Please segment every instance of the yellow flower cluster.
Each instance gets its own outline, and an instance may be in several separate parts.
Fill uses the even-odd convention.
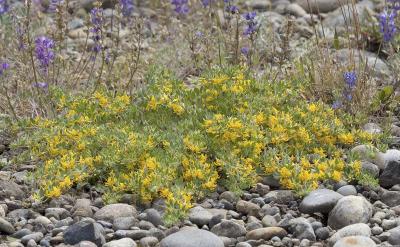
[[[165,198],[167,205],[167,217],[171,220],[183,217],[194,201],[216,189],[218,184],[238,192],[254,185],[260,177],[269,174],[276,176],[284,187],[304,194],[317,187],[320,182],[326,180],[356,179],[361,170],[360,162],[356,160],[344,160],[346,150],[356,143],[373,142],[376,137],[362,131],[356,131],[346,126],[343,117],[321,102],[310,103],[302,98],[302,86],[291,82],[270,83],[251,79],[239,69],[226,72],[219,71],[214,75],[194,81],[190,88],[165,73],[158,75],[146,89],[137,93],[135,103],[125,94],[111,95],[102,89],[89,96],[74,96],[60,95],[58,104],[60,116],[53,120],[36,118],[29,124],[36,132],[29,132],[20,139],[21,145],[28,146],[29,156],[43,162],[36,174],[40,179],[37,198],[46,197],[57,197],[79,183],[86,182],[104,185],[108,199],[116,198],[123,193],[133,193],[138,200],[150,201],[158,197]]]

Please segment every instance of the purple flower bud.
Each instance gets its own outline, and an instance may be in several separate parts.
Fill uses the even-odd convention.
[[[255,11],[253,12],[249,12],[243,15],[244,18],[248,21],[252,21],[254,20],[256,16],[256,12]]]
[[[92,49],[93,52],[97,53],[101,51],[102,47],[101,42],[100,44],[101,38],[101,27],[103,23],[103,10],[102,8],[98,8],[96,7],[91,10],[90,14],[92,27],[91,26],[90,31],[92,34],[92,39],[93,39],[95,43]]]
[[[244,35],[249,36],[257,32],[258,28],[258,23],[255,18],[256,18],[256,12],[249,12],[242,16],[246,19],[247,23],[247,25],[243,33]]]
[[[332,108],[334,109],[338,109],[342,107],[342,102],[338,100],[334,102],[333,101]]]
[[[38,88],[47,89],[48,87],[48,83],[43,82],[40,82],[33,84],[33,86]]]
[[[356,73],[353,71],[349,72],[346,72],[343,74],[344,80],[349,89],[354,89],[356,87],[357,77]]]
[[[7,11],[8,13],[9,7],[9,6],[7,2],[7,0],[0,0],[0,15],[2,15],[6,13]]]
[[[248,56],[250,50],[249,47],[242,47],[241,49],[241,53],[246,56]]]
[[[239,10],[237,6],[234,5],[230,5],[226,7],[226,11],[232,13],[230,14],[235,14],[239,12]]]
[[[63,0],[51,0],[49,4],[48,12],[52,13],[56,12],[58,6],[63,3]]]
[[[188,0],[171,0],[171,4],[174,5],[174,11],[178,14],[188,14],[189,10],[188,4]]]
[[[212,0],[201,0],[201,2],[204,8],[205,7],[206,7],[210,5]]]
[[[55,55],[53,51],[54,45],[55,45],[53,40],[44,36],[41,36],[35,39],[35,53],[36,57],[40,64],[40,66],[43,71],[43,72],[47,73],[47,70],[50,64],[53,62]]]
[[[130,16],[132,13],[134,8],[133,1],[131,0],[120,0],[120,2],[122,13],[125,17]]]
[[[383,38],[384,42],[388,42],[392,40],[393,39],[395,35],[397,30],[395,21],[396,13],[394,10],[390,10],[390,11],[386,9],[379,15],[380,31],[383,35]]]
[[[200,31],[197,31],[195,34],[196,37],[199,38],[203,37],[204,34]]]
[[[10,65],[6,62],[2,62],[4,63],[1,63],[0,70],[0,77],[2,75],[5,70],[9,69]]]
[[[396,11],[400,10],[400,0],[388,0],[386,1],[392,5],[390,7]]]

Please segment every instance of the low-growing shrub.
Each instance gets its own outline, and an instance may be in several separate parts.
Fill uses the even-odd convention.
[[[245,74],[242,69],[235,68],[224,71],[214,70],[202,77],[193,79],[185,83],[176,79],[166,71],[154,71],[148,79],[148,86],[131,97],[125,94],[114,94],[102,88],[91,95],[71,96],[54,89],[50,89],[58,103],[58,117],[51,119],[37,118],[30,122],[16,145],[28,147],[25,155],[40,164],[35,174],[38,188],[35,198],[40,199],[58,197],[75,185],[88,182],[103,187],[107,201],[117,200],[122,193],[133,193],[138,201],[149,201],[160,197],[165,199],[167,205],[166,220],[171,222],[185,215],[192,202],[215,190],[218,184],[238,193],[243,189],[251,187],[264,175],[274,175],[285,188],[292,189],[302,195],[317,187],[319,182],[327,180],[356,179],[360,176],[360,161],[345,157],[346,149],[358,143],[369,143],[376,138],[347,124],[349,116],[335,112],[331,107],[321,102],[308,102],[304,97],[302,83],[287,81],[272,83],[262,80],[256,80]]]

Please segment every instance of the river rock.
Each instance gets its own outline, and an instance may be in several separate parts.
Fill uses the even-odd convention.
[[[335,247],[375,247],[376,245],[374,241],[368,237],[362,236],[351,236],[340,239],[334,246]]]
[[[365,198],[358,196],[347,196],[340,199],[332,210],[329,215],[328,221],[328,225],[333,229],[339,229],[352,224],[359,223],[367,223],[372,215],[372,206]]]
[[[111,241],[103,245],[102,247],[135,247],[138,245],[132,239],[128,238],[121,238],[123,239],[115,240]]]
[[[107,205],[99,210],[94,214],[94,218],[97,220],[102,220],[112,222],[115,218],[122,217],[135,217],[137,216],[137,212],[135,208],[133,206],[126,204],[118,203],[120,204],[113,204]]]
[[[211,232],[219,236],[222,236],[231,238],[235,238],[246,235],[246,229],[244,226],[232,221],[228,220],[222,220],[222,222],[214,226],[211,230]]]
[[[261,240],[261,239],[265,240],[269,240],[274,237],[276,236],[280,238],[282,238],[286,236],[287,234],[286,230],[280,227],[264,227],[266,228],[262,228],[256,229],[251,231],[246,234],[246,238],[250,240]]]
[[[194,228],[185,228],[180,231],[172,234],[165,238],[160,242],[160,247],[224,247],[223,241],[217,236],[211,232]]]
[[[336,232],[333,236],[328,239],[328,242],[329,246],[333,246],[337,241],[345,237],[352,236],[361,236],[370,237],[371,235],[371,230],[367,224],[363,223],[358,223],[356,224],[349,225],[345,227],[344,227]]]
[[[340,194],[332,190],[326,189],[318,189],[313,191],[308,195],[304,198],[300,204],[299,210],[303,213],[305,213],[310,214],[319,212],[322,213],[329,213],[333,208],[339,199],[343,198],[344,197]]]
[[[70,226],[64,231],[64,240],[66,244],[70,244],[73,245],[85,240],[90,241],[94,243],[99,246],[103,245],[105,243],[105,239],[103,235],[104,230],[100,224],[81,221]]]

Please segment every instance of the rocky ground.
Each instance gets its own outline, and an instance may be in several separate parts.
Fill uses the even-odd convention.
[[[345,247],[400,246],[400,150],[391,149],[384,153],[378,153],[371,159],[365,146],[358,146],[353,149],[364,157],[363,168],[379,177],[380,187],[373,188],[341,182],[331,186],[325,185],[302,199],[297,198],[292,191],[280,189],[275,178],[266,178],[239,198],[232,192],[220,189],[193,208],[187,220],[178,225],[170,227],[165,226],[162,219],[163,209],[163,201],[157,201],[147,207],[135,206],[128,194],[120,204],[105,205],[95,188],[88,187],[39,205],[31,203],[32,186],[27,173],[35,169],[35,165],[30,164],[20,167],[14,167],[9,161],[12,154],[9,149],[10,139],[6,136],[2,136],[0,145],[4,166],[0,172],[0,246],[77,246],[132,247],[136,246],[185,247],[215,247],[230,246],[243,247],[258,246],[262,247],[275,246],[326,246]],[[302,50],[297,49],[302,40],[308,40],[314,33],[310,23],[317,8],[322,13],[318,16],[324,24],[326,37],[332,39],[335,27],[340,32],[344,25],[343,10],[338,9],[339,1],[327,0],[310,1],[310,6],[303,0],[292,1],[284,0],[248,0],[248,7],[261,11],[261,19],[270,22],[276,31],[280,30],[287,15],[291,15],[295,20],[296,33],[298,42],[291,43],[294,52],[300,55]],[[70,30],[69,37],[73,44],[79,45],[85,35],[82,18],[78,17],[69,23]],[[366,11],[373,12],[381,7],[381,3],[376,4],[368,0],[358,2],[356,6],[359,13]],[[390,76],[390,70],[385,61],[378,59],[374,68],[381,79]],[[392,129],[393,147],[399,144],[400,133],[399,120],[395,119]],[[346,62],[348,49],[334,51],[340,61]],[[360,51],[359,56],[375,62],[375,53]],[[364,127],[372,132],[382,131],[376,124],[369,124]],[[143,8],[150,16],[154,14],[151,10]],[[83,1],[83,12],[87,1]],[[149,25],[150,33],[154,25]]]
[[[301,200],[292,191],[280,189],[276,180],[271,177],[266,177],[253,188],[243,194],[240,198],[230,191],[225,191],[221,188],[191,209],[188,219],[178,225],[168,227],[164,225],[162,218],[164,206],[162,200],[155,201],[152,205],[136,206],[131,201],[132,196],[128,195],[118,204],[105,205],[96,189],[88,187],[39,205],[30,202],[31,185],[27,176],[29,170],[35,169],[33,165],[24,166],[15,171],[8,165],[0,173],[0,218],[1,246],[103,246],[108,247],[137,246],[184,247],[260,246],[264,247],[271,246],[326,246],[345,247],[400,246],[400,151],[395,149],[388,150],[384,153],[379,152],[371,159],[367,146],[360,145],[353,148],[353,152],[359,153],[364,159],[362,166],[364,170],[379,176],[380,186],[373,188],[341,182],[331,185],[325,184]],[[382,131],[376,124],[367,124],[364,128],[372,133]],[[7,136],[3,136],[3,155],[8,153]],[[392,135],[399,136],[399,127],[392,126]]]

